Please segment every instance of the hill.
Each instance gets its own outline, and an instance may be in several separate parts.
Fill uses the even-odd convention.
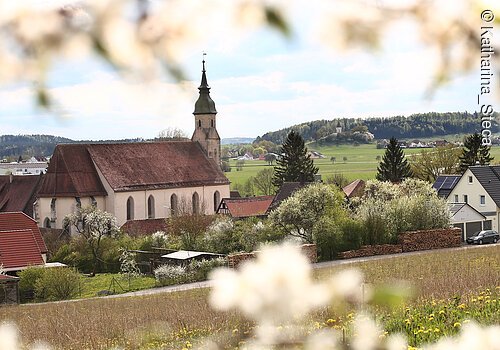
[[[26,157],[37,156],[48,156],[52,154],[56,144],[61,143],[73,143],[74,141],[67,138],[49,135],[0,135],[0,158],[12,157],[17,158],[20,156]]]
[[[433,137],[442,135],[457,134],[470,134],[476,132],[480,132],[480,117],[478,113],[458,112],[451,112],[443,113],[429,112],[431,113],[415,114],[406,117],[402,116],[398,116],[383,118],[370,118],[366,119],[356,118],[338,118],[330,120],[322,120],[307,122],[276,131],[269,132],[260,137],[255,140],[256,142],[264,140],[273,142],[277,144],[281,144],[291,130],[299,132],[306,141],[315,141],[327,137],[336,131],[336,128],[339,123],[343,131],[347,131],[359,126],[365,126],[369,132],[373,134],[376,139],[387,139],[391,137],[395,137],[399,139],[413,139]],[[492,128],[493,133],[499,132],[498,120],[499,116],[496,112]]]

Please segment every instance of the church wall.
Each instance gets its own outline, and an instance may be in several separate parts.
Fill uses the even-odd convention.
[[[49,197],[38,198],[38,199],[35,205],[36,220],[39,227],[45,227],[45,221],[47,217],[51,220],[55,217],[55,221],[51,221],[51,227],[51,228],[62,229],[63,227],[63,221],[65,216],[76,211],[77,209],[76,197],[56,197],[55,206],[55,216],[53,214],[51,206],[53,198]],[[95,199],[97,206],[100,210],[105,210],[105,198],[102,196],[98,196],[93,198]],[[92,203],[92,197],[83,197],[79,199],[82,207],[90,206]]]
[[[203,210],[205,214],[214,214],[214,194],[217,190],[220,195],[220,199],[230,197],[230,192],[229,185],[218,185],[214,186],[205,186],[181,188],[139,191],[117,192],[114,196],[114,206],[115,210],[114,214],[120,227],[127,221],[127,201],[129,197],[133,197],[134,207],[134,220],[148,219],[148,199],[151,194],[154,198],[154,208],[155,218],[166,218],[171,216],[171,210],[170,201],[172,194],[176,194],[178,202],[179,211],[191,213],[192,205],[192,197],[195,191],[198,193],[200,202],[200,210]]]

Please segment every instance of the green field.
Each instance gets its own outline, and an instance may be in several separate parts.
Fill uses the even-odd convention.
[[[315,159],[314,164],[319,167],[319,172],[324,179],[330,175],[337,173],[342,174],[351,181],[358,179],[366,180],[375,178],[379,161],[375,160],[377,156],[383,156],[385,149],[377,149],[375,144],[364,144],[357,146],[348,145],[330,146],[316,146],[311,144],[307,146],[309,150],[313,150],[321,152],[326,157],[323,159]],[[230,164],[232,168],[231,172],[224,173],[233,184],[243,184],[248,178],[257,174],[257,172],[269,166],[266,161],[246,161],[241,171],[236,171],[236,160],[231,160]],[[495,157],[494,163],[500,161],[500,146],[496,146],[491,148],[491,155]],[[408,155],[421,152],[421,149],[405,149],[405,154]],[[330,161],[331,157],[336,157],[335,164]],[[343,157],[348,159],[344,162]]]

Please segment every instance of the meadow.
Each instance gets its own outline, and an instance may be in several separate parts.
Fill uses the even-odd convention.
[[[344,145],[317,146],[313,144],[308,144],[308,149],[320,152],[326,157],[323,159],[314,159],[314,163],[319,168],[319,172],[325,180],[325,178],[336,173],[341,173],[350,181],[358,179],[366,180],[375,178],[379,162],[377,156],[383,157],[385,149],[377,149],[375,144],[362,144],[358,146]],[[236,166],[236,160],[231,160],[230,164],[232,168],[231,172],[224,173],[233,184],[243,184],[250,176],[255,176],[257,172],[269,166],[267,162],[263,161],[245,161],[241,171],[237,171]],[[490,151],[491,155],[495,157],[494,163],[500,161],[500,146],[493,146]],[[417,154],[421,152],[421,149],[405,149],[405,155]],[[336,157],[335,162],[330,161],[331,157]],[[347,157],[345,162],[344,157]]]
[[[103,298],[56,303],[32,304],[0,308],[0,321],[10,320],[17,324],[25,342],[31,343],[41,339],[59,349],[109,349],[118,346],[128,349],[189,349],[207,337],[217,340],[233,338],[250,330],[253,326],[236,312],[218,312],[211,309],[207,301],[209,288],[139,297]],[[328,278],[331,274],[345,268],[356,267],[363,271],[369,284],[393,284],[395,280],[408,280],[416,287],[416,296],[401,308],[390,311],[376,309],[376,316],[387,324],[386,332],[403,332],[410,335],[410,345],[418,345],[425,341],[434,340],[445,334],[453,334],[470,319],[476,319],[484,324],[500,323],[500,244],[463,250],[429,251],[409,256],[400,256],[384,259],[350,263],[317,269],[314,276],[319,279]],[[348,325],[353,316],[349,310],[339,314],[329,309],[324,309],[310,317],[307,321],[310,326],[316,328],[333,328],[342,329]]]

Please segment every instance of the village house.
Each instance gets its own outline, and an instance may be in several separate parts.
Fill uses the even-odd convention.
[[[460,203],[467,204],[476,212],[480,214],[474,222],[464,222],[464,227],[467,237],[480,230],[489,229],[493,229],[498,231],[500,218],[500,166],[476,165],[468,168],[463,175],[458,178],[450,177],[447,180],[443,177],[438,177],[434,186],[449,203]],[[445,186],[447,181],[449,186]],[[440,185],[444,180],[444,184]]]
[[[63,221],[65,216],[76,211],[80,207],[92,205],[115,216],[119,227],[129,221],[165,218],[181,213],[196,213],[211,214],[215,213],[222,198],[226,198],[230,196],[229,181],[220,169],[220,139],[216,127],[216,106],[209,94],[210,88],[207,83],[205,61],[203,61],[202,77],[194,112],[195,129],[191,141],[176,141],[100,144],[61,144],[56,147],[38,194],[38,198],[34,206],[34,215],[40,227],[63,229]]]

